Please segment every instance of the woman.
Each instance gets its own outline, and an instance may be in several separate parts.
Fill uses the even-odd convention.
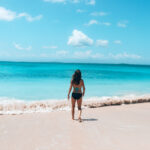
[[[81,74],[80,70],[76,70],[75,73],[74,73],[71,81],[69,90],[68,95],[68,101],[70,97],[70,93],[72,89],[73,86],[72,98],[71,96],[72,108],[72,118],[74,121],[75,104],[77,100],[78,109],[79,111],[79,115],[78,118],[80,122],[82,121],[81,118],[82,108],[81,110],[82,100],[82,95],[83,97],[85,93],[85,89],[84,82],[81,78]],[[83,88],[83,93],[81,89],[81,88]]]

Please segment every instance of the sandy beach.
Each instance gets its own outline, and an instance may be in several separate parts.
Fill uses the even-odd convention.
[[[0,115],[0,149],[3,150],[92,150],[90,149],[99,150],[150,150],[150,145],[149,141],[150,137],[150,103],[141,103],[139,104],[124,105],[116,106],[112,106],[96,108],[89,108],[83,110],[83,120],[81,124],[76,120],[72,121],[71,118],[70,112],[66,111],[62,111],[45,113],[36,113],[16,115]]]

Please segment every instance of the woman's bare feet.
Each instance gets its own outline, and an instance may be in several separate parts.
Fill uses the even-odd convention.
[[[79,122],[82,122],[82,120],[80,116],[78,119]]]

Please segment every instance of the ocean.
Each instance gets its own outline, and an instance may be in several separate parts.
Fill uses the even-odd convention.
[[[67,96],[70,83],[73,74],[76,69],[80,69],[82,73],[82,78],[84,81],[86,89],[84,100],[91,100],[95,99],[100,100],[105,98],[118,97],[132,97],[144,95],[148,95],[150,92],[150,65],[141,65],[119,64],[101,64],[79,63],[63,63],[41,62],[0,62],[0,105],[8,103],[19,102],[39,102],[41,103],[45,101],[63,101],[67,100]]]

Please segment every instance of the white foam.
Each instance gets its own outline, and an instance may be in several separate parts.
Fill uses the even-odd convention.
[[[57,100],[52,99],[54,100],[49,99],[45,100],[27,101],[11,98],[12,99],[5,97],[0,97],[0,113],[1,115],[8,114],[12,114],[14,115],[26,113],[32,113],[43,112],[41,113],[56,111],[70,111],[71,107],[69,106],[71,106],[70,102],[67,101],[67,99]],[[104,106],[115,105],[128,104],[133,103],[150,102],[150,94],[139,95],[129,94],[131,95],[118,96],[114,96],[110,97],[106,96],[100,97],[94,97],[84,98],[83,103],[83,108],[87,108],[87,107],[91,108]]]

